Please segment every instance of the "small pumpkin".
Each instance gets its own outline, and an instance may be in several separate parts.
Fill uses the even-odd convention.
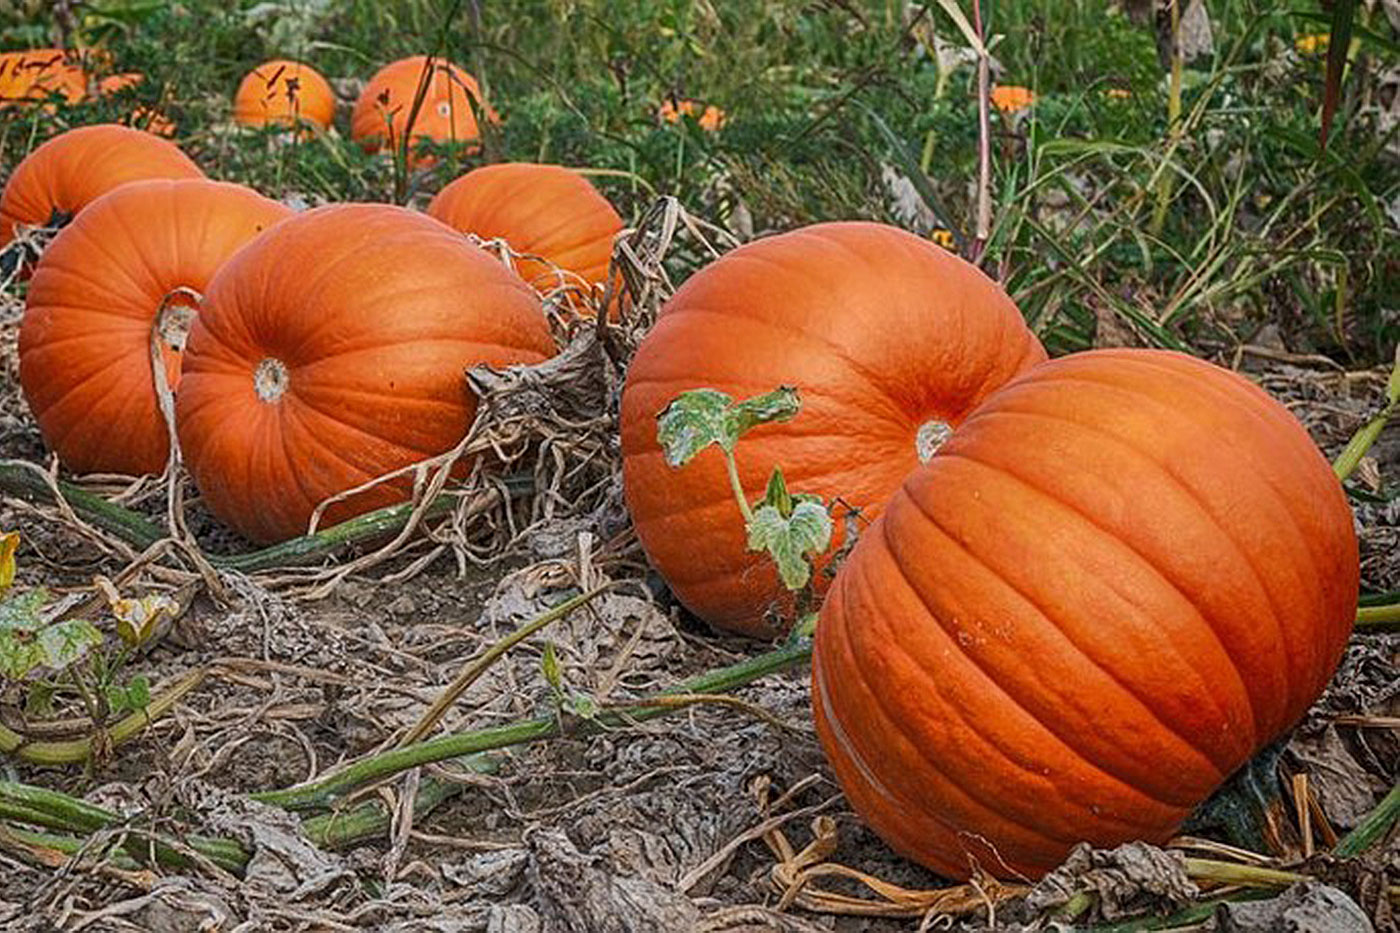
[[[61,95],[67,103],[77,103],[87,95],[87,76],[80,55],[56,48],[47,48],[0,54],[0,109],[42,101],[55,94]]]
[[[680,470],[669,468],[658,445],[656,415],[682,392],[707,386],[741,399],[788,384],[799,389],[803,409],[790,423],[764,425],[747,433],[735,449],[742,485],[750,501],[761,497],[774,466],[782,467],[790,490],[842,501],[872,520],[918,461],[917,438],[928,422],[956,424],[987,394],[1046,355],[1001,287],[970,264],[907,231],[868,222],[821,223],[742,246],[698,272],[670,299],[630,365],[622,400],[623,479],[626,499],[639,538],[651,562],[689,610],[716,627],[754,635],[772,635],[765,613],[783,594],[768,557],[747,551],[745,530],[718,449],[706,450]]]
[[[20,383],[46,442],[71,471],[134,474],[160,472],[169,454],[168,429],[158,409],[151,367],[152,326],[161,326],[166,377],[172,389],[179,384],[181,347],[188,316],[197,310],[198,298],[185,292],[202,293],[221,264],[252,237],[291,213],[286,207],[240,185],[198,179],[156,180],[133,181],[96,200],[52,241],[34,271],[19,334]]]
[[[328,497],[409,464],[447,451],[465,435],[478,405],[463,376],[466,367],[540,362],[555,352],[538,295],[496,260],[447,226],[420,213],[384,205],[328,205],[291,218],[253,241],[218,271],[190,334],[175,411],[183,456],[207,504],[223,521],[253,541],[271,542],[302,534],[316,506]],[[411,480],[377,486],[331,506],[325,514],[325,525],[408,498]]]
[[[335,95],[328,81],[311,66],[293,60],[277,59],[262,63],[243,78],[235,94],[233,116],[237,124],[256,127],[271,125],[300,126],[304,121],[326,130],[333,123],[335,108]]]
[[[176,126],[173,121],[159,111],[148,106],[140,105],[133,109],[126,119],[125,124],[165,138],[170,138],[176,135]],[[130,72],[109,75],[100,79],[97,83],[98,96],[107,97],[138,86],[144,82],[145,78],[144,74],[139,72]]]
[[[412,110],[416,94],[430,60],[425,56],[413,56],[386,65],[372,76],[357,100],[352,113],[351,136],[367,150],[374,153],[384,147],[396,151]],[[480,132],[473,104],[493,123],[498,117],[483,99],[478,83],[468,72],[443,59],[433,59],[427,91],[414,121],[409,142],[410,152],[418,139],[426,139],[438,142],[474,142],[480,139]],[[427,165],[431,160],[412,156],[411,165]]]
[[[985,399],[927,464],[911,473],[876,524],[862,535],[827,596],[816,631],[812,701],[819,735],[849,801],[891,846],[943,875],[967,878],[974,864],[998,876],[1038,876],[1057,865],[1079,840],[1106,848],[1135,838],[1161,844],[1226,777],[1297,722],[1329,681],[1352,630],[1358,589],[1358,555],[1351,510],[1333,472],[1292,414],[1243,377],[1188,356],[1154,349],[1084,352],[1041,365]]]
[[[541,292],[568,285],[581,286],[585,292],[600,291],[606,280],[614,240],[624,226],[621,218],[613,207],[583,175],[562,166],[525,163],[502,163],[480,167],[461,176],[442,189],[429,204],[428,213],[458,230],[487,239],[504,238],[514,251],[542,257],[547,263],[525,258],[517,262],[518,273]],[[588,305],[577,301],[574,306],[583,311]]]
[[[701,129],[713,133],[722,128],[727,119],[725,112],[716,105],[687,99],[668,98],[662,102],[658,112],[663,122],[671,124],[678,124],[684,116],[694,117]]]
[[[16,224],[40,226],[66,222],[97,197],[129,181],[152,178],[199,178],[204,176],[198,166],[173,144],[142,131],[115,124],[101,124],[69,130],[41,144],[16,167],[0,196],[0,247],[13,240]]]

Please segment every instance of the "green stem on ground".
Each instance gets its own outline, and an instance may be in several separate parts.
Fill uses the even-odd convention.
[[[91,737],[66,741],[29,741],[23,736],[0,724],[0,752],[40,765],[70,764],[89,760],[94,749]],[[108,745],[116,746],[132,739],[148,725],[161,717],[202,681],[206,673],[205,669],[198,669],[185,675],[165,690],[153,696],[146,707],[130,714],[107,730]]]
[[[1334,848],[1334,854],[1341,857],[1353,857],[1365,851],[1382,838],[1400,818],[1400,783],[1397,783],[1371,813],[1361,820]]]
[[[1339,479],[1345,480],[1352,474],[1385,428],[1389,420],[1400,407],[1400,346],[1397,346],[1395,363],[1388,380],[1385,394],[1386,402],[1380,411],[1355,433],[1333,463],[1333,468]]]
[[[1373,606],[1359,606],[1357,611],[1356,628],[1361,629],[1370,629],[1385,630],[1400,624],[1400,603],[1387,605]]]
[[[782,647],[731,666],[707,672],[650,697],[637,700],[638,705],[618,705],[566,728],[556,716],[539,717],[481,730],[448,735],[367,757],[330,775],[307,784],[249,795],[255,800],[293,810],[329,807],[361,786],[420,765],[504,747],[532,742],[564,734],[586,735],[667,715],[673,711],[673,707],[645,705],[657,698],[677,694],[717,693],[731,690],[769,674],[802,664],[811,658],[810,641]]]
[[[418,741],[432,729],[463,692],[511,648],[540,630],[570,614],[574,610],[590,602],[613,585],[609,583],[558,604],[523,625],[468,662],[454,680],[438,697],[429,709],[398,743],[397,747],[405,747]]]
[[[305,562],[324,556],[348,544],[374,540],[396,532],[407,522],[416,506],[406,503],[376,510],[308,535],[304,535],[252,552],[228,555],[207,555],[212,567],[248,573]],[[139,514],[60,479],[56,488],[77,516],[141,550],[169,537],[165,531]],[[52,502],[52,489],[28,466],[15,461],[0,461],[0,491],[33,502]],[[427,506],[426,518],[447,514],[457,504],[457,497],[444,494]],[[534,487],[528,476],[506,477],[506,486],[512,495],[524,494]]]

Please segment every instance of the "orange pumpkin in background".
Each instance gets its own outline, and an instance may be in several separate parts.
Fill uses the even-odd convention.
[[[85,97],[87,92],[87,78],[81,54],[55,48],[30,50],[0,54],[0,109],[46,100],[55,94],[61,95],[67,103],[77,103]]]
[[[374,152],[386,147],[392,151],[397,150],[414,103],[416,94],[429,60],[426,56],[414,56],[386,65],[373,75],[357,100],[352,113],[351,136],[368,151]],[[493,123],[499,118],[483,99],[477,81],[464,70],[445,60],[434,58],[427,91],[411,130],[410,153],[416,140],[426,139],[438,142],[475,142],[481,137],[473,104]],[[413,157],[410,164],[427,165],[433,160]]]
[[[162,113],[145,105],[141,105],[132,110],[126,120],[126,125],[163,137],[170,138],[176,134],[176,124]],[[110,75],[97,81],[97,92],[100,96],[107,97],[138,86],[145,81],[145,74],[137,72]]]
[[[1043,364],[986,398],[926,465],[910,474],[877,523],[861,536],[826,598],[815,634],[813,704],[819,736],[847,797],[860,815],[895,849],[948,877],[967,878],[976,867],[1001,877],[1038,876],[1058,865],[1080,840],[1105,849],[1133,839],[1162,843],[1227,776],[1296,723],[1330,680],[1352,630],[1358,593],[1358,554],[1351,510],[1337,478],[1297,420],[1262,390],[1235,374],[1186,355],[1152,349],[1084,352]]]
[[[257,127],[269,125],[297,126],[306,121],[324,130],[333,124],[335,109],[335,95],[328,81],[311,66],[292,60],[278,59],[263,63],[244,77],[235,93],[233,115],[237,124]]]
[[[321,207],[289,219],[250,243],[218,272],[191,331],[176,408],[183,456],[207,505],[223,521],[253,541],[272,542],[301,534],[320,501],[398,468],[447,451],[465,435],[478,405],[463,376],[468,366],[541,362],[556,351],[538,296],[519,277],[449,227],[420,213],[387,205],[347,204]],[[411,477],[371,488],[327,509],[325,525],[409,498],[413,483]]]
[[[562,166],[527,163],[499,163],[478,168],[463,175],[444,187],[429,204],[428,213],[458,230],[486,239],[503,238],[515,252],[541,257],[546,263],[531,259],[517,259],[517,272],[542,293],[566,285],[581,286],[584,292],[600,291],[606,280],[614,240],[624,227],[621,216],[583,175]],[[586,302],[574,302],[575,310],[587,310]]]
[[[198,179],[156,180],[130,182],[96,200],[52,241],[34,271],[19,335],[20,383],[46,443],[72,472],[138,474],[160,472],[169,454],[168,429],[158,409],[151,367],[151,334],[163,306],[170,305],[161,324],[166,378],[172,389],[179,383],[181,348],[189,314],[197,311],[198,299],[180,292],[186,288],[200,294],[226,259],[252,237],[291,213],[290,209],[240,185]]]
[[[740,480],[750,502],[761,497],[774,466],[780,466],[792,491],[840,499],[872,520],[919,461],[916,440],[927,422],[956,425],[991,391],[1046,357],[1043,349],[1003,290],[973,265],[906,231],[877,223],[824,223],[752,242],[729,253],[692,276],[668,302],[629,367],[622,402],[623,479],[626,499],[639,538],[651,562],[689,610],[716,627],[753,635],[773,635],[764,613],[787,600],[768,555],[748,551],[744,523],[732,493],[720,451],[707,449],[683,468],[670,468],[657,441],[657,414],[682,392],[708,386],[740,399],[789,385],[799,390],[802,411],[788,423],[763,425],[745,434],[735,448]]]
[[[101,124],[69,130],[41,144],[16,167],[0,196],[0,247],[13,239],[16,224],[44,226],[70,219],[96,198],[129,181],[152,178],[199,178],[204,176],[198,166],[173,144],[148,133],[116,124]]]

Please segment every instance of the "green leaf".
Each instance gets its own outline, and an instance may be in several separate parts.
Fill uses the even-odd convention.
[[[144,709],[150,704],[150,684],[148,679],[144,674],[133,677],[127,690],[130,706],[133,711]]]
[[[699,389],[686,392],[674,399],[658,416],[658,439],[669,465],[674,468],[683,466],[702,450],[713,444],[718,444],[731,451],[738,437],[731,432],[728,415],[733,399],[726,394],[712,389]]]
[[[21,633],[31,633],[42,627],[44,623],[42,609],[48,599],[47,591],[42,586],[23,593],[14,594],[0,600],[0,631],[11,631]]]
[[[39,647],[42,657],[39,665],[57,670],[65,668],[85,655],[93,648],[101,644],[102,638],[101,632],[90,622],[80,619],[71,619],[52,624],[39,632],[34,643]]]
[[[751,550],[768,552],[776,563],[783,583],[790,590],[800,590],[810,579],[811,565],[808,559],[824,552],[830,544],[834,526],[829,514],[815,496],[797,495],[790,515],[785,517],[772,505],[765,504],[756,510],[748,528],[748,545]]]
[[[765,505],[772,505],[783,518],[787,518],[792,514],[794,502],[787,489],[784,477],[779,467],[775,467],[769,481],[764,499],[754,505],[759,508]]]
[[[671,467],[683,466],[702,450],[715,444],[732,453],[741,435],[759,424],[791,420],[800,410],[800,398],[795,387],[783,386],[768,393],[735,403],[731,396],[714,389],[705,388],[688,391],[678,396],[658,414],[658,440]]]
[[[553,642],[545,642],[542,658],[542,673],[554,694],[558,696],[562,691],[560,670],[555,647]]]
[[[1334,117],[1341,98],[1341,87],[1351,38],[1353,22],[1357,4],[1356,0],[1335,0],[1332,9],[1332,14],[1319,138],[1319,148],[1325,151]]]

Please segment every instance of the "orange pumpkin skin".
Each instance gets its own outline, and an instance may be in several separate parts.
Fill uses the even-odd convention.
[[[624,224],[614,207],[580,174],[563,166],[526,163],[502,163],[480,167],[463,175],[444,187],[429,204],[428,213],[458,230],[487,239],[504,238],[514,251],[539,256],[550,263],[526,259],[517,260],[517,272],[538,290],[546,291],[564,284],[579,284],[574,278],[558,273],[553,266],[577,276],[590,289],[605,284],[614,241]]]
[[[763,615],[783,593],[768,555],[748,551],[743,520],[730,490],[721,453],[712,447],[678,470],[667,466],[656,439],[656,414],[683,391],[709,386],[740,399],[790,384],[800,391],[802,407],[795,420],[754,428],[737,444],[739,476],[750,502],[760,498],[774,466],[782,467],[790,490],[841,499],[869,519],[877,515],[918,460],[915,440],[921,426],[932,419],[955,424],[989,392],[1046,356],[1001,288],[970,264],[908,232],[875,223],[822,223],[754,242],[733,251],[694,275],[669,301],[629,367],[622,403],[623,478],[626,500],[643,547],[682,604],[715,627],[755,635],[772,635]]]
[[[986,399],[927,464],[910,474],[880,520],[863,535],[831,587],[816,630],[812,699],[818,734],[855,810],[893,847],[945,876],[968,877],[973,859],[992,874],[1037,876],[1052,868],[1082,839],[1107,848],[1132,838],[1161,843],[1224,778],[1295,723],[1326,686],[1352,630],[1358,589],[1358,555],[1351,512],[1336,478],[1297,420],[1262,391],[1235,374],[1185,355],[1151,349],[1084,352],[1042,365]]]
[[[42,101],[54,94],[60,94],[67,103],[77,103],[86,96],[87,77],[80,54],[54,48],[5,53],[0,56],[0,109]]]
[[[169,453],[167,428],[158,410],[150,363],[151,329],[163,302],[181,287],[202,293],[220,265],[249,239],[291,213],[290,209],[243,186],[200,179],[134,181],[100,198],[54,238],[34,272],[19,335],[20,375],[23,390],[46,441],[68,469],[80,473],[104,472],[136,475],[162,471]],[[179,349],[166,349],[166,377],[172,388],[180,381]],[[195,299],[171,300],[185,308]]]
[[[352,113],[351,136],[368,151],[373,153],[386,145],[392,151],[397,150],[403,129],[408,120],[427,57],[415,56],[386,65],[373,75],[357,100]],[[479,139],[480,132],[472,104],[473,99],[493,123],[497,116],[483,100],[477,82],[468,72],[445,60],[435,59],[428,89],[413,125],[409,149],[419,138],[441,142],[471,142]],[[414,157],[409,160],[414,165],[427,165],[433,160]]]
[[[0,196],[0,247],[13,240],[15,224],[47,225],[55,214],[73,216],[94,199],[129,181],[154,178],[203,178],[201,170],[176,145],[145,132],[116,124],[101,124],[69,130],[41,144],[16,167]]]
[[[334,120],[335,95],[328,81],[310,65],[290,60],[276,59],[260,65],[243,78],[235,94],[233,117],[238,124],[248,126],[282,125],[297,126],[305,121],[327,130]]]
[[[328,497],[403,466],[446,451],[464,437],[478,404],[464,381],[464,369],[483,362],[494,366],[542,361],[556,350],[538,297],[517,276],[448,227],[420,213],[383,205],[353,204],[322,207],[291,218],[249,244],[218,272],[190,334],[177,406],[177,424],[183,456],[208,506],[225,522],[251,540],[270,543],[303,533],[316,505]],[[324,526],[408,498],[411,479],[362,492],[327,509]]]

